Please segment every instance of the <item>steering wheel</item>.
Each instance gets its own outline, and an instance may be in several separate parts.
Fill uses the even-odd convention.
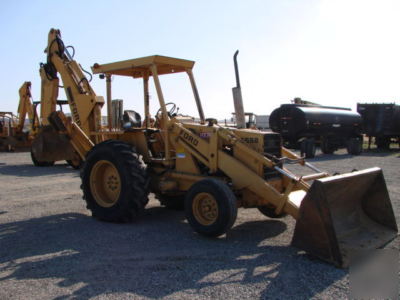
[[[171,102],[169,102],[165,104],[165,105],[167,112],[168,116],[171,118],[177,107],[175,103]],[[157,111],[155,115],[155,120],[154,127],[158,128],[160,124],[160,117],[162,110],[161,106]],[[168,106],[173,106],[168,110],[167,108]]]
[[[172,102],[169,102],[165,104],[165,105],[167,112],[168,116],[171,118],[176,109],[176,104]],[[161,107],[160,107],[157,112],[156,115],[157,116],[161,113],[162,109]],[[173,106],[168,110],[167,108],[168,106]]]

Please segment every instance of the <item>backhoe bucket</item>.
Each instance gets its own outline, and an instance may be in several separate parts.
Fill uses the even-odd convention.
[[[51,126],[44,126],[38,134],[32,143],[32,151],[36,159],[40,161],[49,161],[68,160],[72,160],[76,158],[76,156],[73,148],[68,137],[64,134],[57,133]]]
[[[365,250],[380,248],[395,238],[398,231],[396,221],[381,168],[372,168],[345,174],[315,180],[302,202],[292,241],[292,245],[335,265],[344,268],[348,267],[352,259]]]

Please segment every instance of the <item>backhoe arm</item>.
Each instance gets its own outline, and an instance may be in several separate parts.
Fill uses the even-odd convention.
[[[50,98],[54,99],[55,92],[54,92],[56,85],[58,88],[58,79],[57,74],[60,74],[71,111],[73,121],[84,131],[86,135],[91,136],[91,133],[99,131],[101,127],[101,108],[104,103],[104,98],[96,95],[82,69],[69,53],[62,40],[60,31],[56,29],[51,29],[48,38],[48,45],[45,51],[47,54],[47,63],[42,66],[41,71],[45,73],[42,76],[42,82],[48,79],[49,83],[41,87],[49,89],[47,93]]]
[[[93,148],[94,144],[78,125],[69,118],[65,116],[65,114],[61,111],[56,111],[51,113],[48,119],[53,128],[57,130],[60,133],[64,133],[70,138],[70,142],[73,147],[80,157],[82,161],[84,161],[87,153]]]
[[[19,95],[20,101],[19,99],[18,114],[18,122],[16,128],[16,133],[21,133],[23,129],[25,121],[27,114],[30,121],[32,131],[35,131],[35,126],[39,124],[39,121],[37,116],[34,112],[32,98],[30,89],[31,87],[31,82],[27,81],[23,83],[23,84],[19,90]]]

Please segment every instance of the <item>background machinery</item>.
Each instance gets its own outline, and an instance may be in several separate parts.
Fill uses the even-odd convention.
[[[357,111],[362,117],[363,132],[369,137],[369,148],[370,146],[372,136],[375,140],[375,143],[378,149],[389,149],[391,142],[400,143],[400,106],[393,103],[357,103]]]
[[[13,151],[17,149],[29,149],[37,129],[38,119],[34,112],[33,103],[31,93],[31,82],[25,81],[19,89],[19,96],[18,115],[16,116],[10,112],[0,112],[0,147],[7,151]],[[25,128],[25,124],[27,115],[29,122],[29,127]]]
[[[280,133],[287,148],[301,149],[301,152],[305,154],[306,158],[310,158],[315,157],[316,147],[319,146],[324,154],[331,154],[340,148],[347,148],[348,153],[354,155],[359,155],[362,151],[363,138],[362,137],[362,122],[360,114],[353,112],[349,109],[335,107],[323,106],[296,98],[293,104],[283,104],[272,112],[269,119],[271,129],[275,132]]]
[[[244,128],[256,129],[263,130],[269,129],[269,115],[257,115],[253,113],[249,112],[245,112],[244,114],[245,120],[245,126]],[[236,113],[232,113],[231,123],[234,125],[232,126],[237,128],[236,117]]]
[[[119,131],[110,130],[96,131],[95,118],[90,114],[89,121],[90,131],[88,135],[80,126],[60,112],[52,113],[49,118],[52,125],[60,134],[66,134],[77,152],[85,162],[81,174],[83,197],[93,216],[101,220],[113,222],[125,222],[134,220],[144,209],[148,201],[148,193],[153,191],[164,204],[184,202],[186,218],[196,232],[208,236],[219,236],[228,231],[234,224],[239,207],[256,207],[268,217],[280,217],[286,214],[293,216],[297,221],[292,244],[340,267],[345,267],[358,251],[377,248],[382,246],[397,236],[397,226],[382,172],[378,167],[335,176],[331,176],[319,170],[281,145],[281,136],[277,133],[243,129],[230,129],[219,126],[215,119],[205,118],[192,71],[194,61],[155,55],[107,64],[94,64],[92,72],[106,78],[113,76],[126,76],[143,80],[144,98],[144,119],[137,111],[124,111],[124,128]],[[186,73],[190,81],[199,115],[200,123],[183,123],[175,112],[173,103],[166,103],[158,76],[181,72]],[[149,78],[153,79],[160,107],[154,116],[155,122],[151,122],[149,88]],[[299,164],[313,171],[312,174],[300,176],[293,174],[284,166],[289,163]],[[107,80],[107,101],[111,100],[111,80]],[[90,136],[101,135],[104,140],[95,145]],[[74,91],[70,96],[75,97]]]
[[[16,130],[17,117],[11,112],[0,112],[0,146],[3,151],[11,151],[15,148],[17,141],[15,138]]]

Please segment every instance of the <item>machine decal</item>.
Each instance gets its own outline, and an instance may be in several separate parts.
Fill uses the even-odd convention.
[[[209,132],[200,132],[200,134],[199,134],[201,138],[205,139],[209,139],[211,137],[211,133]]]
[[[249,144],[258,144],[259,142],[258,138],[256,137],[245,137],[247,138],[242,138],[242,141]]]
[[[76,103],[73,96],[72,97],[72,92],[70,87],[68,87],[67,90],[67,95],[70,102],[71,107],[71,111],[73,116],[74,121],[80,126],[81,126],[81,123],[79,114]]]
[[[199,142],[197,139],[188,133],[182,130],[180,133],[180,136],[185,140],[194,146],[197,146]]]
[[[186,156],[185,151],[183,147],[179,145],[178,147],[177,145],[176,152],[176,157],[179,158],[185,158]]]

